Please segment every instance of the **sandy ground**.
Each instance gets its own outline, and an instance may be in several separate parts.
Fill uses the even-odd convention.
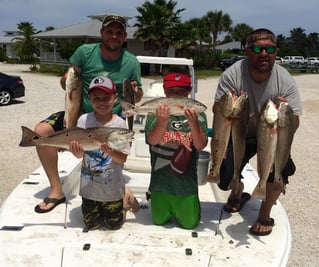
[[[294,77],[299,87],[303,105],[303,114],[300,127],[295,136],[292,151],[292,156],[297,166],[296,174],[290,180],[286,195],[281,196],[280,200],[288,215],[292,233],[292,248],[288,266],[319,266],[319,244],[317,240],[319,225],[319,214],[316,209],[318,205],[319,185],[316,176],[319,170],[318,164],[319,124],[318,116],[319,112],[319,74],[305,74]],[[0,156],[1,165],[0,172],[0,206],[11,191],[25,178],[40,165],[39,161],[34,148],[22,148],[18,146],[21,136],[20,126],[23,125],[33,129],[37,122],[53,112],[64,109],[64,92],[59,85],[59,77],[54,76],[30,73],[27,65],[10,65],[0,63],[0,72],[19,75],[23,78],[26,88],[26,96],[20,99],[15,100],[11,106],[0,106],[0,141],[1,145]],[[208,106],[207,116],[211,127],[211,108],[214,94],[219,78],[210,78],[198,81],[198,93],[196,98]]]

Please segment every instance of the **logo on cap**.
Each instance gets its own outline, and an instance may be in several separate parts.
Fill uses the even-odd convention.
[[[99,78],[94,79],[93,83],[96,84],[103,84],[104,80],[103,78],[97,77]]]
[[[108,94],[117,94],[116,86],[113,81],[109,78],[108,77],[98,76],[92,80],[90,84],[88,93],[95,89],[99,89],[103,91]]]

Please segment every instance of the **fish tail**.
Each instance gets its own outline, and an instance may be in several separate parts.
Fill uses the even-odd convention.
[[[275,191],[279,191],[283,193],[284,195],[285,193],[285,186],[281,178],[277,179],[275,179],[273,185],[273,190]]]
[[[256,186],[254,190],[251,195],[252,198],[256,198],[260,199],[264,201],[266,198],[266,186],[261,184],[260,181]]]
[[[123,99],[120,103],[123,111],[122,112],[122,116],[125,118],[133,116],[137,114],[134,109],[135,109],[135,106],[132,104],[126,101],[123,101]]]
[[[24,126],[21,126],[22,130],[22,138],[20,142],[19,146],[23,147],[36,146],[36,141],[35,143],[34,139],[39,139],[42,137],[40,136],[30,129]]]

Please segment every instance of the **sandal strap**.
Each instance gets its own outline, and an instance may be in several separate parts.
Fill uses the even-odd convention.
[[[55,204],[60,201],[60,199],[54,198],[45,197],[43,200],[44,203],[47,204],[51,203]]]
[[[257,221],[260,225],[265,226],[274,226],[275,223],[273,218],[270,218],[270,220],[259,220]]]

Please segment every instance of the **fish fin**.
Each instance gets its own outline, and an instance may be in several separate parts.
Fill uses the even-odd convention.
[[[264,185],[259,182],[256,186],[254,190],[251,195],[252,198],[258,198],[264,201],[266,198],[266,185]]]
[[[128,110],[136,108],[134,107],[136,106],[124,100],[122,100],[121,99],[120,104],[123,110]]]
[[[131,117],[137,114],[134,110],[125,110],[127,111],[122,111],[121,115],[122,115],[123,118],[126,118]]]
[[[210,175],[206,175],[208,176],[203,177],[201,182],[203,183],[201,184],[204,184],[208,182],[212,182],[212,176]]]
[[[22,138],[20,142],[19,146],[24,147],[32,146],[36,146],[36,142],[34,142],[34,139],[41,139],[42,137],[30,129],[24,126],[21,126],[22,130]]]
[[[209,182],[219,184],[220,182],[220,175],[217,175],[212,172],[214,171],[211,171],[207,176],[202,179],[203,182]]]

